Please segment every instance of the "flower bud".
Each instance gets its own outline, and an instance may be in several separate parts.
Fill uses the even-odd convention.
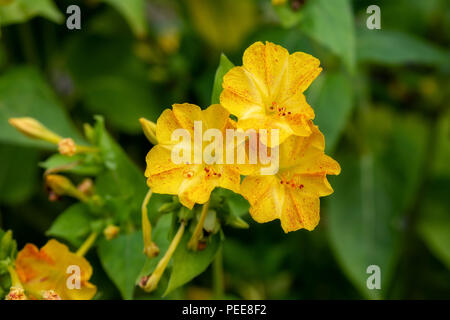
[[[120,229],[118,226],[112,225],[108,225],[103,231],[104,235],[107,240],[111,240],[115,238],[116,238],[120,231]]]
[[[43,140],[57,145],[62,138],[53,132],[48,129],[42,124],[34,118],[25,117],[23,118],[11,118],[7,121],[19,131],[30,138]]]
[[[149,257],[155,257],[159,255],[160,250],[156,243],[152,242],[150,244],[144,247],[144,254]]]
[[[76,188],[72,182],[67,178],[61,175],[55,175],[51,174],[46,176],[46,184],[56,195],[60,196],[64,196],[64,195],[73,197],[78,199],[84,202],[88,200],[87,196]]]
[[[5,298],[5,300],[28,300],[27,296],[25,295],[24,290],[23,288],[19,287],[12,286],[10,289],[10,291]]]
[[[148,140],[154,145],[156,145],[158,142],[156,136],[156,125],[155,123],[144,118],[140,118],[139,120],[143,129],[143,131]]]
[[[71,157],[75,155],[77,150],[76,144],[75,143],[73,139],[69,138],[64,138],[58,142],[58,150],[60,154],[65,155]]]

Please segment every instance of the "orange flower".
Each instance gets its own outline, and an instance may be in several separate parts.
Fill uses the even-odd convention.
[[[68,247],[53,239],[39,250],[34,244],[27,244],[18,254],[15,263],[17,273],[24,288],[27,293],[35,298],[41,298],[47,292],[51,292],[58,296],[64,300],[85,300],[92,299],[96,292],[96,287],[88,281],[92,274],[92,268],[86,259],[69,251]],[[77,268],[80,272],[78,279],[77,276]]]
[[[307,102],[303,93],[323,69],[319,67],[320,61],[311,55],[301,52],[296,52],[290,55],[288,51],[282,47],[269,42],[264,43],[256,42],[245,50],[243,57],[243,66],[235,67],[226,74],[223,79],[223,90],[220,97],[221,104],[232,114],[238,118],[237,126],[243,130],[252,129],[267,129],[269,133],[273,129],[279,129],[279,145],[291,135],[302,136],[308,136],[311,132],[307,121],[315,118],[314,112]],[[271,138],[261,142],[271,147]]]

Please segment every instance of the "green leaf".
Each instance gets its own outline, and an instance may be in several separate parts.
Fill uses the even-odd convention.
[[[337,144],[338,140],[350,117],[354,105],[353,102],[353,94],[352,85],[348,77],[341,73],[329,73],[325,75],[325,79],[319,90],[317,101],[314,102],[315,118],[315,122],[319,127],[325,137],[326,147],[326,152],[332,152]]]
[[[421,210],[421,215],[418,224],[418,231],[432,253],[443,262],[450,271],[450,200],[448,196],[450,191],[450,179],[436,178],[427,188],[425,199],[423,202]]]
[[[234,65],[222,52],[220,59],[219,65],[216,71],[215,78],[213,86],[212,96],[211,100],[211,104],[219,104],[220,102],[220,95],[223,89],[222,86],[223,78],[226,73],[234,67]]]
[[[71,137],[81,144],[84,141],[69,119],[65,111],[57,100],[54,94],[45,81],[36,69],[27,67],[19,67],[11,70],[0,77],[0,142],[18,145],[48,148],[53,146],[46,142],[39,141],[28,138],[21,134],[8,123],[8,119],[12,117],[34,117],[51,130],[64,137]]]
[[[434,151],[430,158],[431,164],[431,175],[429,183],[426,186],[420,211],[420,216],[418,220],[418,232],[431,251],[439,259],[450,269],[450,199],[448,195],[450,194],[450,169],[448,165],[450,160],[450,111],[438,120],[435,140]]]
[[[50,228],[46,233],[47,236],[55,237],[66,240],[75,247],[79,247],[84,241],[91,231],[91,224],[93,220],[87,205],[82,203],[77,203],[67,209],[57,217]]]
[[[103,0],[103,2],[107,3],[116,9],[126,20],[132,29],[135,35],[139,37],[144,37],[147,33],[147,25],[145,13],[145,0],[129,0],[125,1],[121,0]]]
[[[450,54],[442,49],[426,41],[406,33],[391,31],[381,30],[360,30],[357,34],[357,61],[372,62],[390,65],[413,64],[435,65],[438,66],[444,65],[448,66]]]
[[[190,233],[186,232],[173,255],[173,267],[168,286],[164,295],[166,295],[190,281],[200,274],[205,271],[214,258],[221,244],[221,237],[219,233],[212,236],[205,249],[201,251],[192,251],[187,248],[187,244],[190,238]]]
[[[144,117],[151,120],[156,120],[159,108],[155,109],[151,107],[156,105],[156,103],[151,89],[145,81],[131,81],[128,79],[116,76],[97,76],[83,84],[83,93],[85,101],[85,105],[91,113],[105,115],[106,120],[113,125],[125,132],[132,134],[141,133],[142,129],[139,123],[139,118]]]
[[[133,52],[133,41],[127,38],[119,36],[114,37],[95,35],[85,35],[70,41],[66,49],[67,53],[67,65],[74,82],[77,92],[83,101],[83,105],[90,113],[103,115],[108,124],[129,134],[142,134],[142,129],[138,120],[141,116],[155,122],[162,110],[163,105],[158,102],[157,95],[152,83],[148,79],[148,68]]]
[[[98,116],[96,118],[95,132],[97,143],[100,149],[100,154],[103,159],[105,167],[104,171],[97,176],[96,181],[96,189],[98,194],[110,204],[113,211],[111,215],[119,221],[123,222],[130,219],[137,225],[140,225],[140,207],[143,200],[148,189],[146,185],[144,174],[128,157],[119,145],[113,140],[104,127],[104,121],[102,117]]]
[[[2,203],[15,204],[25,202],[33,193],[35,191],[38,180],[38,168],[36,164],[38,160],[38,151],[27,148],[5,145],[0,145],[0,154],[2,155],[0,159],[0,191],[0,202]]]
[[[124,299],[132,299],[135,286],[135,281],[146,260],[143,250],[142,233],[140,232],[134,232],[130,234],[122,235],[112,240],[103,239],[99,242],[98,253],[103,267],[107,274],[119,290]]]
[[[13,238],[13,234],[11,230],[6,231],[6,232],[0,229],[0,261],[5,260],[6,260],[8,264],[9,261],[14,261],[17,253],[17,243],[15,239]],[[1,270],[2,265],[1,267],[0,265],[0,274],[1,274],[3,270]]]
[[[328,198],[327,223],[330,243],[339,262],[349,278],[364,296],[371,298],[383,298],[388,289],[397,260],[403,230],[401,223],[406,210],[411,204],[418,187],[419,176],[424,162],[428,132],[427,128],[419,119],[406,116],[397,116],[382,110],[368,112],[366,116],[367,122],[360,126],[367,132],[361,131],[359,137],[367,150],[364,154],[355,154],[349,151],[343,152],[336,157],[342,168],[341,175],[332,179],[331,183],[335,193]],[[381,269],[381,290],[369,290],[366,285],[367,277],[366,270],[369,265],[378,265]]]
[[[63,172],[72,173],[78,175],[82,175],[95,176],[103,170],[103,167],[92,159],[89,160],[90,155],[81,154],[77,154],[73,156],[67,156],[59,154],[54,154],[44,161],[40,163],[40,166],[45,169],[51,169],[65,167]]]
[[[0,6],[0,25],[6,25],[18,23],[22,23],[37,16],[41,16],[46,18],[56,23],[62,23],[64,19],[63,15],[58,9],[52,0],[14,0],[9,4]]]
[[[341,58],[346,66],[350,71],[354,71],[355,67],[355,29],[353,11],[349,0],[315,0],[306,2],[303,12],[304,18],[300,26],[302,31],[319,43],[325,46]]]

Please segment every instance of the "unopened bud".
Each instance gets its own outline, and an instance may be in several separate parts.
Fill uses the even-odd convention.
[[[77,189],[71,181],[67,178],[61,175],[51,175],[46,175],[46,184],[56,195],[61,196],[70,196],[78,199],[82,201],[87,201],[88,197],[83,193]]]
[[[75,143],[73,139],[69,138],[64,138],[58,142],[58,150],[60,154],[72,157],[73,156],[76,154],[77,148]]]
[[[47,290],[42,292],[42,298],[45,300],[62,300],[60,296],[53,290]]]
[[[45,126],[35,119],[27,117],[22,118],[11,118],[7,121],[19,131],[25,135],[31,138],[36,139],[47,141],[54,144],[58,144],[62,138],[58,135],[46,128]]]
[[[95,138],[96,134],[95,130],[90,124],[86,123],[83,125],[84,133],[86,137],[91,143],[95,143]]]
[[[24,289],[20,287],[16,287],[14,286],[10,288],[10,292],[6,295],[5,300],[28,300],[28,299],[24,292]]]
[[[158,256],[160,251],[159,247],[153,242],[150,243],[150,244],[144,247],[144,254],[150,258]]]
[[[107,240],[111,240],[115,238],[116,238],[120,231],[120,229],[118,226],[112,225],[108,225],[103,231],[104,235]]]
[[[155,123],[144,118],[140,118],[139,120],[141,124],[143,131],[148,140],[154,145],[158,144],[157,138],[156,135],[156,125]]]

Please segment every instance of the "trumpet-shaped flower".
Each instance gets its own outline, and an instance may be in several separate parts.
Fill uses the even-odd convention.
[[[243,57],[243,66],[234,67],[223,77],[223,90],[220,97],[221,104],[232,114],[238,118],[237,126],[244,130],[251,129],[268,129],[270,134],[271,129],[279,129],[279,143],[284,142],[290,135],[301,136],[309,136],[311,132],[307,121],[315,118],[314,112],[307,102],[303,93],[323,69],[319,67],[320,61],[311,55],[301,52],[296,52],[290,55],[288,51],[282,47],[269,42],[264,43],[256,42],[245,50]],[[272,147],[271,139],[267,139],[264,144]]]
[[[280,218],[282,227],[285,232],[295,231],[302,228],[313,230],[319,222],[320,203],[319,198],[330,194],[334,191],[327,180],[326,175],[331,174],[336,175],[340,173],[340,166],[336,161],[324,154],[325,141],[322,134],[317,127],[310,122],[309,127],[312,133],[307,137],[292,136],[279,146],[280,160],[280,169],[276,175],[249,175],[243,181],[241,187],[241,193],[251,204],[250,213],[254,220],[260,223],[268,222]]]
[[[86,259],[69,251],[68,247],[53,239],[47,242],[40,250],[33,244],[27,244],[18,254],[15,263],[17,274],[26,292],[35,298],[42,297],[46,299],[50,291],[53,296],[57,296],[64,300],[85,300],[90,299],[95,295],[97,288],[89,282],[92,273],[92,268]]]
[[[201,161],[195,161],[196,153],[203,155],[203,150],[208,144],[203,143],[200,150],[196,150],[195,133],[195,122],[201,124],[202,132],[211,129],[215,129],[223,135],[226,130],[234,128],[234,123],[229,117],[229,112],[220,105],[213,105],[202,111],[198,106],[190,104],[174,104],[172,110],[166,109],[158,119],[156,127],[156,136],[159,143],[151,149],[146,158],[147,166],[145,175],[148,179],[147,183],[154,193],[178,195],[181,203],[191,209],[195,203],[203,204],[207,202],[214,188],[220,187],[239,192],[240,174],[238,165],[213,163],[202,157]],[[172,133],[178,129],[184,129],[189,133],[190,139],[186,143],[192,146],[189,160],[182,163],[173,162],[172,155],[173,148],[179,143],[172,140]]]

